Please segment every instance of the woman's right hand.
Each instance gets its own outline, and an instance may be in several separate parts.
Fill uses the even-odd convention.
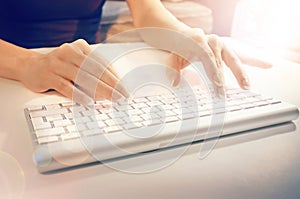
[[[91,49],[87,42],[81,39],[71,43],[64,44],[47,54],[40,54],[38,53],[31,56],[21,73],[20,80],[26,87],[35,92],[45,92],[51,89],[55,90],[66,97],[74,100],[79,103],[86,105],[93,103],[93,99],[105,98],[109,100],[117,100],[123,96],[127,97],[128,95],[125,89],[119,83],[119,79],[118,77],[111,67],[107,67],[105,61],[97,55],[89,56]]]

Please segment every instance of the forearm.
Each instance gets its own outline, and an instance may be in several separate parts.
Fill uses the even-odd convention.
[[[190,27],[180,21],[164,7],[160,0],[127,0],[128,4],[130,8],[133,19],[134,24],[136,28],[153,27],[164,28],[182,32],[190,28]]]
[[[31,57],[35,55],[36,53],[30,50],[16,46],[5,41],[0,39],[0,77],[16,80],[20,81],[21,75],[22,73],[25,69],[26,64],[30,58]]]

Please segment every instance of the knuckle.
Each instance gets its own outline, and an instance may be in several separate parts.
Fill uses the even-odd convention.
[[[210,34],[209,36],[210,40],[214,41],[218,41],[219,37],[215,34]]]
[[[208,56],[208,57],[212,59],[212,58],[216,58],[215,57],[214,53],[210,50],[209,49],[205,49],[204,52],[204,54]]]
[[[70,43],[65,43],[63,44],[55,50],[56,54],[59,58],[64,59],[65,55],[71,53],[73,50],[73,48]]]
[[[221,46],[222,46],[218,36],[213,34],[214,35],[209,35],[208,38],[208,44],[213,48],[219,51],[221,50]]]
[[[198,35],[198,34],[194,36],[193,39],[195,41],[200,44],[202,44],[206,42],[205,36],[204,38],[202,35]]]
[[[82,39],[79,39],[75,41],[72,43],[72,45],[80,50],[80,51],[89,53],[91,50],[89,45],[86,40]]]
[[[79,39],[78,39],[72,43],[78,43],[87,44],[87,41],[81,38]]]
[[[240,61],[239,58],[238,58],[234,56],[230,56],[228,59],[228,60],[231,64],[240,65]]]
[[[56,84],[56,89],[58,89],[60,91],[67,91],[68,89],[68,87],[65,81],[61,79],[57,80],[56,82],[57,86]]]
[[[212,48],[213,46],[215,49],[218,45],[218,43],[216,39],[210,38],[209,37],[208,42]]]
[[[69,43],[66,43],[62,44],[59,48],[59,49],[64,50],[70,50],[71,48],[71,44]]]

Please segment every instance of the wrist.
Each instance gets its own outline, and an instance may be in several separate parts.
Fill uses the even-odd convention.
[[[35,52],[31,50],[26,50],[26,52],[18,56],[16,65],[17,65],[15,73],[16,80],[23,82],[25,78],[27,73],[30,71],[29,67],[36,62],[37,59],[41,54],[37,52]]]
[[[191,38],[197,42],[202,42],[205,36],[205,35],[204,31],[200,28],[188,28],[186,29],[185,29],[183,33],[186,37]]]

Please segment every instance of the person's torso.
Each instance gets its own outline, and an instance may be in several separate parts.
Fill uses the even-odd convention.
[[[79,38],[85,39],[91,43],[99,42],[99,26],[102,8],[105,0],[26,0],[22,1],[16,0],[0,0],[0,38],[24,47],[56,46],[66,42],[70,42]]]

